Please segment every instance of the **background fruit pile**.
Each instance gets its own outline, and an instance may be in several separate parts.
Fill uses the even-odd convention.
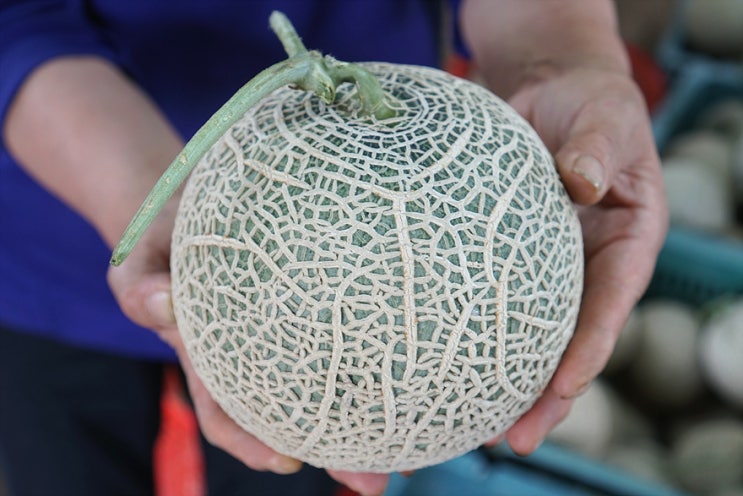
[[[695,495],[743,495],[743,0],[688,0],[676,2],[672,19],[652,56],[632,51],[635,74],[653,112],[654,131],[662,161],[671,219],[671,230],[662,251],[651,287],[631,316],[604,373],[584,396],[580,397],[569,417],[551,434],[552,441],[644,479],[656,481]],[[665,91],[658,96],[659,81],[665,81]]]

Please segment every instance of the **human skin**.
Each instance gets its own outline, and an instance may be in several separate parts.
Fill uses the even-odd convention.
[[[536,405],[507,432],[506,440],[517,453],[530,454],[569,410],[574,398],[587,388],[606,363],[625,320],[646,287],[666,231],[667,220],[660,168],[644,102],[630,75],[611,0],[466,0],[462,7],[462,29],[488,85],[507,100],[530,121],[555,156],[561,177],[578,208],[584,231],[586,262],[584,294],[576,332],[550,385]],[[111,248],[115,245],[138,206],[184,144],[152,101],[114,65],[94,57],[59,57],[39,66],[26,80],[12,104],[3,131],[8,148],[28,173],[88,220]],[[109,283],[123,311],[135,322],[151,329],[176,350],[184,370],[204,437],[254,469],[288,474],[301,468],[300,462],[272,451],[229,419],[211,398],[190,365],[176,327],[171,305],[169,265],[170,239],[178,197],[173,196],[124,264],[109,271]],[[334,478],[363,494],[381,494],[389,475],[329,471]]]
[[[592,0],[530,0],[467,0],[462,11],[463,29],[488,85],[528,119],[554,155],[563,182],[578,208],[583,230],[586,265],[582,305],[575,334],[551,382],[539,401],[507,432],[506,439],[515,452],[526,455],[536,449],[549,431],[567,415],[575,397],[582,393],[606,365],[623,325],[647,286],[667,230],[668,217],[659,160],[645,103],[631,76],[629,62],[618,31],[613,2]],[[523,40],[526,29],[528,40]]]

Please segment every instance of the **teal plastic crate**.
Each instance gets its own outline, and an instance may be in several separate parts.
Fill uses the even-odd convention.
[[[598,462],[581,456],[547,442],[533,454],[527,457],[518,456],[502,445],[493,449],[481,449],[439,465],[419,470],[408,478],[397,474],[392,476],[385,496],[484,496],[507,495],[555,496],[680,496],[684,494],[679,490],[652,482],[642,480]]]
[[[653,132],[658,149],[662,153],[673,137],[681,133],[692,129],[699,124],[699,119],[705,110],[715,104],[729,98],[739,99],[743,100],[743,74],[738,67],[727,64],[715,64],[699,61],[689,62],[675,79],[671,88],[663,102],[659,105],[653,116]]]
[[[658,259],[654,275],[646,294],[647,298],[667,298],[687,303],[696,307],[700,307],[714,300],[726,296],[743,294],[743,245],[727,240],[717,239],[695,231],[672,228],[669,233]]]
[[[686,6],[686,0],[676,0],[667,24],[657,44],[656,55],[657,60],[661,67],[669,74],[673,76],[687,63],[690,58],[699,57],[685,47],[684,35],[682,27],[683,13]]]
[[[656,53],[656,59],[663,70],[672,77],[674,77],[685,70],[688,65],[700,63],[712,66],[728,67],[729,69],[743,74],[743,67],[739,67],[736,60],[726,57],[720,57],[697,50],[689,46],[684,26],[684,19],[685,11],[688,7],[689,0],[676,0],[669,16],[668,22],[657,44]]]
[[[723,296],[743,294],[743,243],[698,231],[672,226],[659,256],[655,272],[645,297],[664,297],[685,302],[698,307]],[[666,99],[653,117],[653,132],[661,156],[665,148],[674,137],[698,126],[700,118],[706,109],[719,102],[731,98],[743,100],[743,74],[737,66],[696,60],[688,63],[679,74]]]

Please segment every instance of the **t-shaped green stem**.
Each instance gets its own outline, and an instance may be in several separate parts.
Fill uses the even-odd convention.
[[[131,221],[114,250],[110,263],[116,267],[123,262],[164,205],[186,179],[197,163],[216,142],[248,110],[276,89],[289,85],[313,92],[328,104],[334,102],[336,86],[344,82],[351,82],[357,84],[357,95],[362,104],[362,112],[381,120],[393,117],[396,113],[388,104],[382,89],[377,80],[372,74],[360,66],[338,61],[328,56],[323,57],[319,52],[307,50],[288,19],[280,12],[273,12],[270,17],[270,25],[281,41],[289,58],[262,71],[236,92],[194,135],[160,178]]]

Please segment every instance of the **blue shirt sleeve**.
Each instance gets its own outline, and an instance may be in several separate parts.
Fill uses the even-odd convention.
[[[112,60],[116,59],[115,53],[91,24],[87,18],[82,1],[43,0],[0,0],[0,126],[4,123],[8,109],[18,89],[29,74],[37,67],[48,60],[57,57],[71,55],[96,55]]]

